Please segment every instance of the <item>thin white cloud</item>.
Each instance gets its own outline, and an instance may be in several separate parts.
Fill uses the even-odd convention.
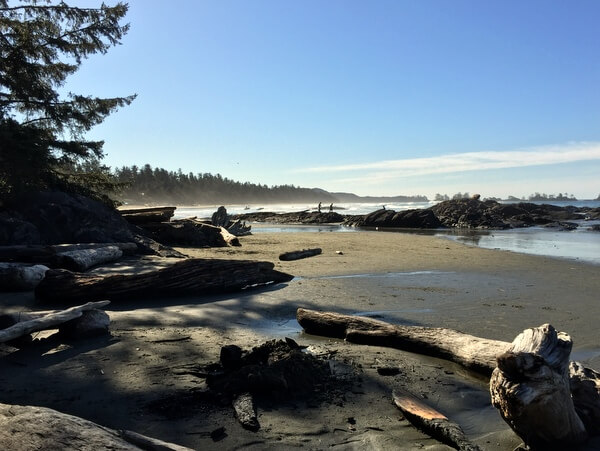
[[[293,172],[312,173],[335,173],[359,171],[369,171],[368,175],[363,174],[356,177],[349,177],[337,181],[350,182],[365,181],[366,178],[376,177],[377,181],[387,180],[402,177],[418,176],[434,174],[444,174],[460,172],[519,167],[559,164],[590,160],[600,160],[600,142],[582,142],[555,146],[549,146],[509,151],[487,151],[452,154],[433,157],[383,161],[361,164],[326,166],[298,169]]]

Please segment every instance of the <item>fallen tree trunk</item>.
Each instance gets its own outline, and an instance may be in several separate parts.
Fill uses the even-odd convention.
[[[107,246],[98,248],[76,250],[64,252],[57,254],[57,266],[69,270],[82,272],[92,267],[100,264],[119,260],[123,255],[122,250],[116,246]]]
[[[0,441],[3,449],[10,450],[77,450],[81,449],[98,450],[108,449],[118,451],[132,450],[193,451],[189,448],[148,437],[129,431],[116,431],[81,418],[42,407],[0,404]]]
[[[25,291],[32,290],[41,282],[49,268],[43,265],[27,265],[15,263],[0,263],[0,291]]]
[[[122,243],[88,243],[70,244],[48,245],[22,245],[0,246],[0,261],[9,262],[36,263],[45,265],[49,267],[57,267],[57,255],[63,253],[83,250],[103,248],[108,246],[117,247],[121,250],[124,255],[132,255],[138,252],[138,244],[131,242],[126,242]]]
[[[237,237],[251,235],[251,226],[243,222],[239,218],[230,224],[227,228],[228,232],[229,232]]]
[[[239,241],[238,237],[231,233],[225,228],[223,227],[219,227],[220,231],[220,233],[224,241],[230,246],[241,246],[241,244]]]
[[[109,300],[95,302],[89,302],[83,305],[74,307],[64,310],[51,313],[41,317],[19,322],[11,326],[0,331],[0,343],[12,341],[22,336],[30,334],[38,331],[56,328],[55,327],[74,319],[81,317],[84,311],[102,308],[109,304]]]
[[[501,341],[481,338],[459,332],[451,329],[393,325],[385,322],[364,317],[327,312],[321,312],[299,308],[296,315],[299,323],[307,333],[345,339],[350,342],[390,347],[420,353],[453,361],[460,364],[469,369],[489,376],[496,366],[496,356],[502,353],[508,349],[509,343]]]
[[[301,259],[321,254],[323,250],[320,248],[314,248],[310,249],[306,249],[294,251],[283,253],[279,255],[279,260],[285,261],[289,261]]]
[[[169,221],[171,217],[173,217],[176,207],[149,207],[147,208],[125,209],[119,209],[118,211],[121,215],[124,218],[129,222],[137,225],[155,222]]]
[[[549,323],[539,327],[528,329],[516,337],[509,349],[497,358],[498,366],[493,372],[490,382],[490,391],[493,405],[500,411],[502,417],[521,438],[528,447],[535,450],[564,449],[583,442],[589,437],[585,426],[578,414],[573,403],[569,378],[569,357],[572,346],[572,341],[569,335],[563,332],[557,332]]]
[[[202,295],[210,293],[235,291],[259,285],[286,282],[292,279],[291,275],[274,270],[274,264],[270,262],[235,260],[197,259],[184,259],[164,268],[139,274],[119,274],[106,276],[87,274],[78,274],[63,270],[50,270],[35,290],[36,298],[42,302],[53,302],[66,303],[104,299],[115,300],[146,297],[194,295]]]
[[[469,369],[487,375],[493,374],[491,386],[492,396],[497,392],[496,404],[506,410],[507,423],[513,428],[514,418],[520,418],[520,412],[527,409],[527,403],[539,398],[536,402],[557,402],[556,406],[548,407],[548,412],[552,409],[565,409],[558,421],[564,421],[568,426],[569,433],[565,433],[565,427],[548,427],[555,435],[560,434],[572,443],[577,443],[585,438],[581,434],[581,423],[585,426],[585,432],[590,435],[600,434],[600,373],[572,361],[565,371],[564,364],[560,359],[568,358],[571,346],[568,334],[561,334],[559,338],[546,338],[540,333],[524,332],[526,339],[518,337],[513,344],[506,342],[481,338],[449,329],[394,325],[369,318],[326,312],[320,312],[299,308],[297,312],[297,320],[307,333],[345,339],[349,342],[390,347],[437,357],[456,362]],[[525,415],[523,422],[531,421],[532,426],[526,425],[514,431],[537,429],[539,420],[526,419],[539,414],[539,408],[533,408],[533,415]],[[509,380],[526,383],[520,386],[509,385]],[[535,442],[535,436],[522,432],[529,440]],[[503,371],[505,379],[499,379],[498,371]],[[509,400],[514,394],[523,398]],[[565,386],[569,390],[568,397],[564,390]],[[544,331],[551,326],[541,326]],[[561,351],[552,350],[552,345]],[[511,407],[502,407],[504,402]],[[571,407],[568,400],[572,400]]]
[[[480,451],[479,447],[471,442],[467,439],[463,430],[459,425],[451,421],[444,415],[434,409],[406,390],[397,389],[392,392],[392,398],[394,403],[403,413],[408,421],[422,431],[441,442],[461,451]]]

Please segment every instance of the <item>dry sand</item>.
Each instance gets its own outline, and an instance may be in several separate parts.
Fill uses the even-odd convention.
[[[396,350],[358,345],[303,334],[294,319],[295,309],[301,307],[350,313],[365,313],[398,323],[450,327],[476,335],[511,341],[522,329],[548,322],[574,337],[574,357],[600,370],[600,352],[596,322],[599,311],[600,267],[575,262],[469,247],[445,239],[411,234],[360,231],[356,232],[257,233],[241,239],[242,248],[179,249],[192,256],[276,261],[276,268],[297,276],[287,284],[225,296],[197,297],[129,302],[111,305],[112,337],[59,346],[49,343],[22,352],[4,348],[0,354],[2,403],[44,405],[119,429],[128,429],[198,449],[416,449],[443,450],[450,449],[414,429],[391,403],[391,388],[405,386],[464,427],[469,437],[485,450],[512,450],[520,442],[489,404],[487,382],[450,363]],[[196,365],[218,361],[220,346],[233,343],[247,349],[268,339],[287,336],[335,357],[334,371],[352,380],[327,400],[293,399],[281,403],[258,402],[260,429],[257,433],[242,429],[229,406],[203,403],[189,394],[203,387],[204,380],[190,373]],[[278,262],[277,257],[282,252],[315,247],[323,248],[322,255],[291,262]],[[32,295],[4,296],[2,304],[14,310],[21,303],[32,303]],[[376,369],[380,366],[400,366],[397,376],[380,376]],[[223,426],[226,433],[215,440],[209,434]],[[161,413],[150,407],[156,399],[164,409]],[[600,449],[600,444],[592,442],[584,449]]]

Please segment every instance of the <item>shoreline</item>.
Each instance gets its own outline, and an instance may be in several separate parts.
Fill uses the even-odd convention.
[[[543,257],[477,248],[432,236],[361,231],[353,233],[259,233],[241,238],[242,248],[177,248],[193,257],[264,260],[275,262],[277,269],[297,276],[287,284],[219,296],[171,298],[115,303],[109,306],[112,336],[42,351],[28,350],[2,355],[4,402],[42,405],[81,416],[109,427],[133,430],[196,449],[275,449],[290,448],[321,449],[335,446],[344,449],[405,448],[450,449],[412,428],[391,403],[390,391],[397,385],[405,386],[464,427],[470,437],[485,450],[512,450],[520,441],[490,405],[486,382],[451,363],[392,349],[359,345],[303,334],[294,319],[297,307],[368,315],[395,322],[452,328],[479,336],[510,341],[523,329],[549,322],[574,337],[574,355],[585,357],[585,365],[600,370],[600,353],[595,319],[600,312],[597,301],[600,285],[597,266]],[[292,399],[275,405],[258,402],[260,430],[255,433],[240,428],[229,405],[200,404],[193,408],[176,396],[202,388],[204,380],[188,372],[193,366],[218,361],[220,346],[233,343],[247,349],[266,340],[285,336],[334,355],[340,365],[350,366],[360,380],[339,396],[318,404]],[[160,399],[177,399],[182,416],[166,417],[148,409],[148,402]],[[290,262],[278,261],[279,253],[313,247],[323,248],[321,255]],[[398,376],[380,376],[376,368],[381,365],[400,365]],[[225,426],[226,436],[217,442],[210,438],[210,432]],[[178,342],[160,342],[176,338]]]

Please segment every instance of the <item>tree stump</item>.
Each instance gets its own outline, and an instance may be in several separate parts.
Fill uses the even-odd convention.
[[[498,408],[503,418],[531,449],[567,449],[571,446],[584,442],[588,436],[585,426],[575,409],[571,395],[569,376],[569,357],[572,346],[572,341],[569,335],[563,332],[557,332],[549,323],[539,327],[528,329],[516,337],[509,349],[497,358],[497,368],[493,371],[490,383],[490,389],[493,405]]]

